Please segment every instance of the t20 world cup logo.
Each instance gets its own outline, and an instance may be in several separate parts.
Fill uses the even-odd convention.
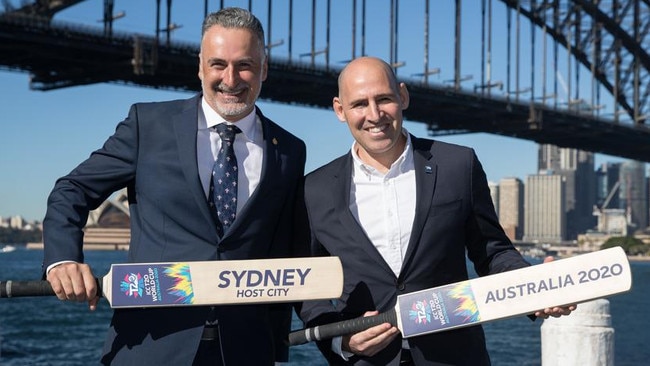
[[[409,313],[409,319],[413,321],[417,324],[426,324],[431,322],[431,313],[430,309],[427,305],[427,301],[414,301],[411,306]]]
[[[143,293],[144,283],[141,273],[130,273],[125,275],[124,279],[121,281],[120,288],[123,293],[130,297],[139,298],[137,297],[142,297]]]

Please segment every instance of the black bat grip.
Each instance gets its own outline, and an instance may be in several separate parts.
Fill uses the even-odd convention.
[[[397,316],[394,309],[374,316],[360,317],[352,319],[323,325],[291,332],[288,337],[290,346],[299,345],[314,341],[329,339],[335,337],[359,332],[384,323],[389,323],[395,327],[397,324]]]
[[[0,281],[0,298],[35,296],[54,296],[55,294],[51,286],[48,281]]]
[[[22,297],[41,296],[56,296],[56,295],[49,282],[44,280],[22,281],[13,281],[9,280],[7,281],[0,281],[0,298]],[[97,277],[96,280],[99,296],[101,296],[101,282]]]

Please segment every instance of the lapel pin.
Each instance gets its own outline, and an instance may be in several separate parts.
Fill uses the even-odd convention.
[[[276,138],[273,138],[272,141],[273,144],[276,145],[278,144],[278,142]]]
[[[431,166],[425,166],[425,173],[428,174],[432,174],[432,170]]]

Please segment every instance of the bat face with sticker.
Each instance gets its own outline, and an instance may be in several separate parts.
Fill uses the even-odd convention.
[[[632,284],[631,271],[627,257],[622,248],[617,247],[497,274],[468,280],[398,296],[395,308],[375,316],[363,317],[291,332],[289,336],[290,346],[358,332],[383,323],[389,323],[397,327],[405,338],[483,323],[532,313],[541,309],[591,300],[630,291]]]
[[[343,284],[343,276],[341,263],[338,257],[310,257],[308,258],[288,258],[230,261],[211,261],[156,263],[114,264],[106,276],[98,280],[104,296],[113,308],[189,306],[289,302],[308,300],[337,298],[341,295]],[[47,281],[0,281],[0,297],[47,296],[55,294]]]

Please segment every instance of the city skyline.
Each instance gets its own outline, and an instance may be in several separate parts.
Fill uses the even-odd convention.
[[[539,173],[526,176],[525,182],[517,178],[505,178],[496,183],[490,183],[490,191],[501,225],[510,239],[525,242],[556,243],[578,240],[586,235],[591,236],[591,240],[611,235],[623,236],[640,231],[645,232],[649,227],[648,217],[650,205],[649,192],[649,179],[646,173],[647,164],[633,161],[606,163],[596,166],[593,159],[593,154],[575,149],[557,147],[550,145],[539,145]]]

